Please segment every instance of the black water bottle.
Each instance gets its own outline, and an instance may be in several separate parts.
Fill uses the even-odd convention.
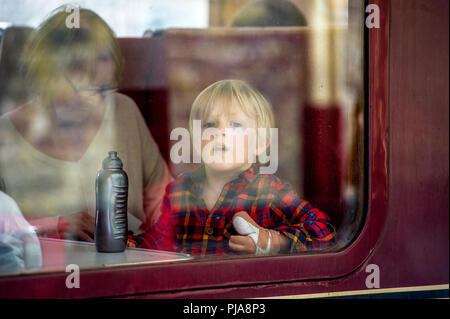
[[[122,162],[115,151],[110,151],[108,157],[103,160],[102,164],[102,168],[98,173],[96,179],[96,206],[95,229],[95,245],[98,252],[122,252],[126,248],[128,227],[127,222],[128,177],[123,168]]]

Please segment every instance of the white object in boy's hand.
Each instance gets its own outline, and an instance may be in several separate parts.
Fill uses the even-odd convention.
[[[250,237],[253,241],[256,247],[255,255],[266,255],[271,253],[271,232],[265,229],[258,226],[253,220],[246,212],[243,211],[236,214],[233,218],[233,225],[237,232],[241,235]],[[258,244],[259,234],[260,236],[260,231],[267,231],[268,235],[268,239],[266,248],[262,249]]]

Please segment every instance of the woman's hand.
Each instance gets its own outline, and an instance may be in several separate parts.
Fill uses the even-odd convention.
[[[65,236],[78,238],[84,241],[94,242],[95,218],[88,214],[88,213],[84,211],[65,216],[60,216],[58,222],[58,232],[65,234]]]
[[[288,247],[289,243],[286,237],[276,231],[260,227],[244,210],[235,214],[233,218],[233,226],[240,235],[231,236],[229,242],[229,247],[233,250],[240,252],[259,255],[262,255],[278,253],[280,249],[284,249]]]

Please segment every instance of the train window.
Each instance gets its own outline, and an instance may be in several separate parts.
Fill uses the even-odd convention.
[[[0,275],[26,272],[65,271],[69,265],[86,269],[183,261],[199,262],[203,260],[335,252],[345,249],[356,237],[364,222],[364,81],[363,62],[364,0],[246,0],[134,1],[132,7],[125,1],[94,0],[68,4],[60,1],[0,1],[0,117]]]
[[[157,0],[136,0],[131,7],[128,1],[124,0],[113,1],[107,0],[98,0],[94,1],[82,0],[72,2],[74,5],[93,10],[103,18],[113,30],[118,37],[139,37],[163,29],[178,27],[188,28],[204,28],[208,26],[209,12],[209,4],[208,0],[192,0],[188,1],[178,0],[165,1]],[[19,0],[14,3],[3,0],[0,3],[2,9],[0,13],[0,28],[4,28],[10,25],[24,25],[36,28],[51,11],[59,6],[71,3],[71,1],[58,0],[40,1]],[[69,8],[67,13],[71,13]]]

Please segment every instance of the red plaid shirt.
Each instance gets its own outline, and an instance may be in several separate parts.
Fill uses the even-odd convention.
[[[205,175],[203,166],[195,171],[180,174],[174,181],[167,185],[166,192],[161,208],[161,216],[156,224],[146,229],[144,233],[129,238],[139,247],[165,250],[169,250],[199,255],[216,254],[216,255],[233,254],[228,246],[229,236],[237,234],[232,224],[233,215],[238,212],[245,211],[262,227],[275,230],[287,237],[290,243],[289,252],[313,250],[327,248],[334,242],[335,230],[328,216],[318,209],[311,206],[308,202],[300,200],[289,184],[272,175],[258,174],[258,165],[253,165],[250,169],[244,172],[236,179],[225,185],[215,205],[210,212],[207,208],[202,197],[202,192]]]

